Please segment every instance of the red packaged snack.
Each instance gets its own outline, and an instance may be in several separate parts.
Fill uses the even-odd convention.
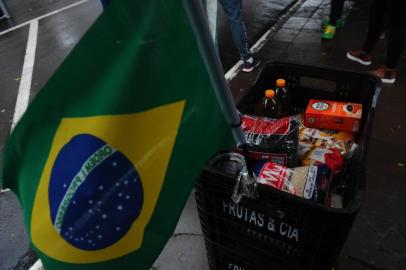
[[[329,148],[315,147],[310,145],[306,145],[300,144],[299,149],[300,147],[299,155],[303,165],[319,165],[324,164],[328,166],[332,171],[335,174],[339,173],[343,168],[345,163],[345,159],[338,148]],[[306,147],[308,149],[302,149]]]
[[[295,167],[297,164],[297,156],[299,132],[300,120],[300,116],[293,116],[280,119],[274,119],[244,115],[242,115],[242,128],[249,146],[250,153],[250,157],[256,160],[265,159],[290,167]],[[241,148],[236,150],[241,153]]]
[[[313,129],[302,126],[300,129],[299,140],[299,149],[298,153],[299,159],[302,165],[325,164],[331,168],[334,174],[336,174],[341,171],[345,164],[345,159],[350,158],[357,147],[355,140],[355,134],[341,131],[334,131]]]

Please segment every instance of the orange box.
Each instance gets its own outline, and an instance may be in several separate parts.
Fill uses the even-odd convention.
[[[305,117],[305,125],[312,128],[327,129],[340,131],[357,132],[359,128],[362,115],[362,104],[343,102],[324,100],[317,100],[311,99],[306,110]]]

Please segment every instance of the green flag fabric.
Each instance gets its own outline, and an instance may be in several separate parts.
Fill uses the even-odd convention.
[[[32,246],[41,259],[46,270],[149,269],[172,233],[188,196],[200,171],[209,157],[220,149],[232,145],[232,136],[219,107],[211,82],[183,1],[179,0],[120,0],[113,1],[107,10],[94,24],[50,80],[35,98],[11,135],[4,150],[3,187],[12,189],[17,195],[24,211],[24,218]]]

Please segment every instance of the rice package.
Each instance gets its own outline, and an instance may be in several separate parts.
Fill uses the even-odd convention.
[[[323,165],[302,166],[294,168],[290,168],[271,162],[261,161],[257,161],[254,166],[254,171],[257,177],[257,182],[264,185],[270,186],[276,189],[307,199],[322,203],[326,203],[328,191],[332,176],[331,170],[327,166]]]

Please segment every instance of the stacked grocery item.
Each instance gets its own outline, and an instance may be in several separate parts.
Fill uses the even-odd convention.
[[[333,207],[342,207],[342,201],[337,194],[333,193],[337,186],[342,184],[337,180],[357,147],[356,139],[362,116],[362,104],[327,100],[310,99],[305,114],[290,115],[291,96],[284,79],[277,79],[275,90],[267,89],[256,105],[254,115],[242,115],[242,125],[248,144],[249,158],[252,162],[257,182],[313,201]],[[242,153],[242,148],[235,151]]]

